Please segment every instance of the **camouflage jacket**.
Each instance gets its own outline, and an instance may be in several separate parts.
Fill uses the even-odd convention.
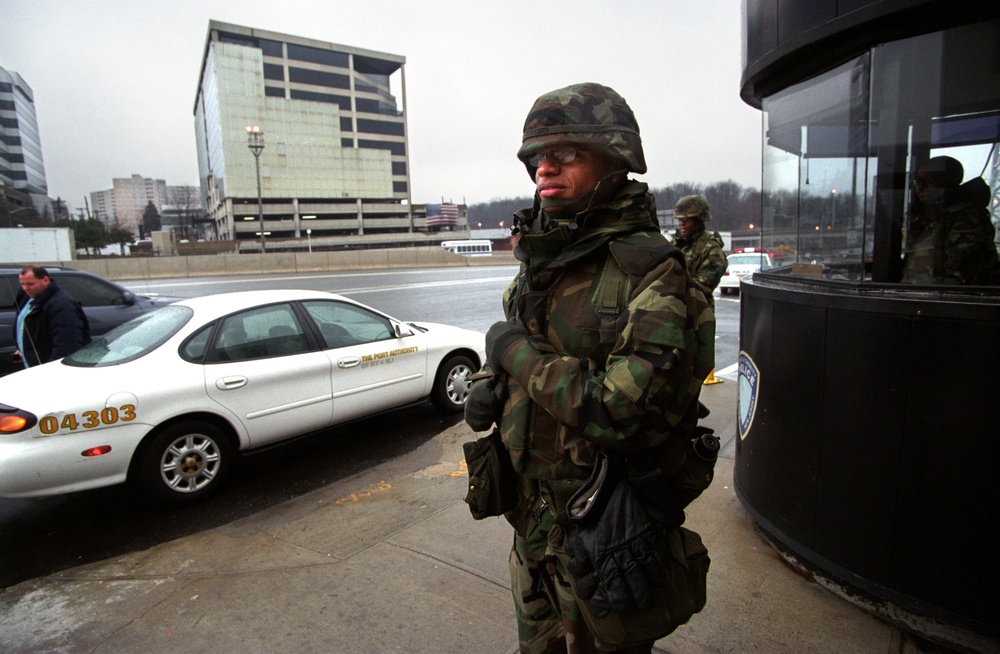
[[[915,284],[988,284],[990,271],[997,264],[997,251],[993,239],[995,232],[987,216],[978,208],[967,202],[959,202],[946,207],[936,214],[930,212],[917,218],[911,223],[905,242],[902,283]]]
[[[703,226],[697,233],[685,238],[677,231],[673,236],[673,243],[684,255],[689,273],[696,282],[700,284],[711,302],[712,293],[718,286],[728,267],[727,258],[724,251],[724,245],[721,235],[717,232],[709,233]]]
[[[666,472],[681,465],[684,454],[690,447],[689,431],[697,422],[697,402],[703,381],[714,366],[715,316],[703,292],[687,275],[683,258],[658,230],[654,201],[645,184],[629,181],[613,201],[577,215],[573,225],[560,224],[542,228],[537,207],[514,214],[522,234],[514,254],[522,261],[521,270],[504,295],[505,314],[522,319],[531,336],[507,348],[502,357],[501,366],[508,371],[509,394],[500,422],[501,433],[517,472],[531,479],[582,479],[588,476],[598,448],[641,453],[650,466],[660,464]],[[608,275],[609,266],[620,266],[622,309],[610,342],[601,343],[601,318],[594,306],[602,275]]]

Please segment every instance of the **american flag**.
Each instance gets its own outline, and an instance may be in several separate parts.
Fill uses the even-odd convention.
[[[457,204],[427,204],[426,209],[427,216],[426,221],[426,227],[457,226],[459,213]]]

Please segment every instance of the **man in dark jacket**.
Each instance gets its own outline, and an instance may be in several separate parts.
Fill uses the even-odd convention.
[[[56,360],[71,354],[90,342],[89,322],[79,303],[62,290],[52,281],[44,267],[29,264],[20,271],[19,280],[23,292],[18,294],[17,302],[18,310],[14,334],[18,349],[13,356],[20,358],[25,368]]]

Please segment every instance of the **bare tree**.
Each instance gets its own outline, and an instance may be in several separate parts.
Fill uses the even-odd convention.
[[[175,199],[179,224],[178,225],[180,239],[197,240],[197,235],[194,227],[196,220],[200,219],[203,212],[200,201],[199,189],[193,186],[181,186],[175,188]]]

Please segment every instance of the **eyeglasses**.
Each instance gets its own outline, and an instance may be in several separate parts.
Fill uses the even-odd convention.
[[[940,188],[943,186],[937,182],[937,180],[926,178],[916,178],[911,181],[911,186],[913,189],[924,188]]]
[[[547,158],[551,157],[560,165],[568,164],[574,161],[577,155],[577,150],[573,149],[566,149],[564,150],[557,150],[548,152],[542,151],[536,153],[528,158],[528,164],[533,168],[538,168]]]

